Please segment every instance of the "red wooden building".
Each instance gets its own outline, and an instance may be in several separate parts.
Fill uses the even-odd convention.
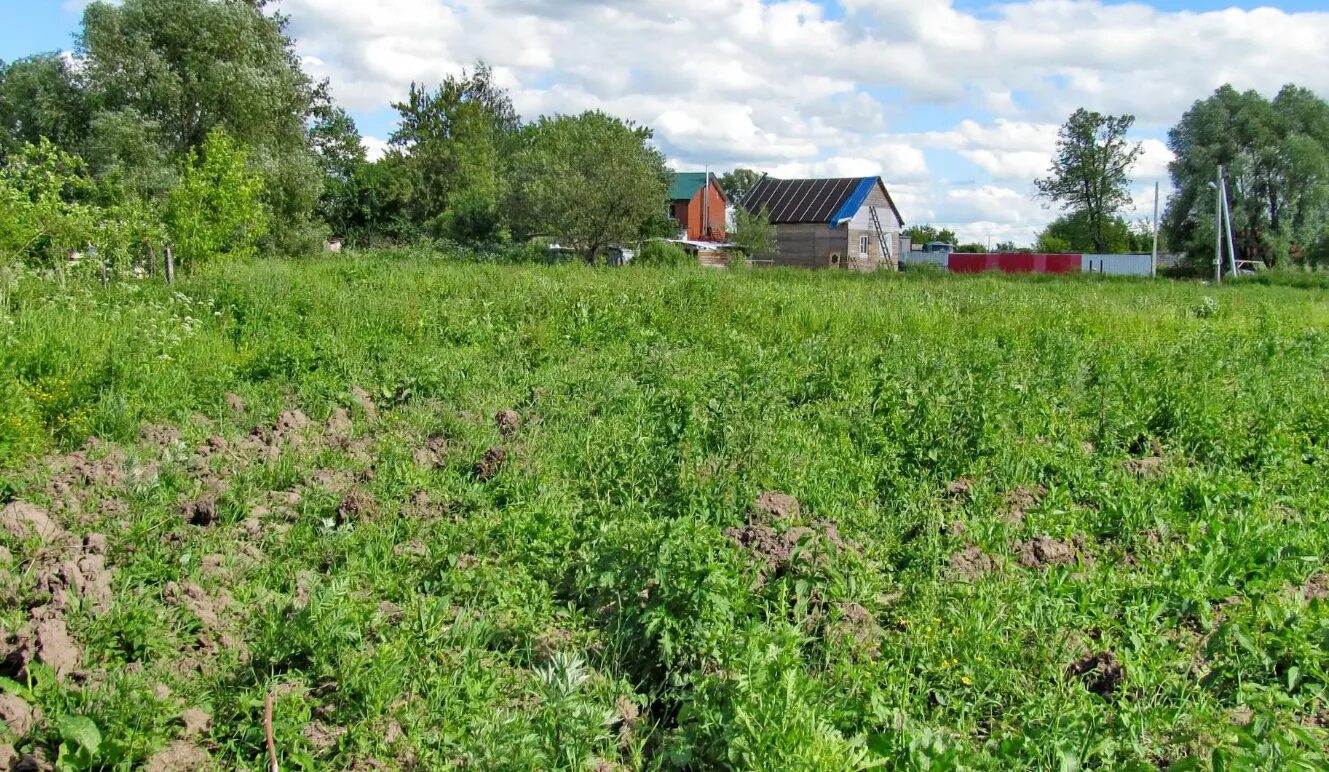
[[[675,173],[670,196],[669,215],[686,232],[685,239],[692,241],[724,241],[726,237],[726,212],[728,200],[713,176],[707,173]]]

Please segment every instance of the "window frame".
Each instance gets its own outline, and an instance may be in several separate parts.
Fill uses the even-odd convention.
[[[860,234],[859,241],[859,254],[862,256],[870,256],[870,237],[866,234]]]

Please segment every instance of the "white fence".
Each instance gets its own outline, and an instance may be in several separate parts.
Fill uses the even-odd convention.
[[[1152,254],[1084,254],[1082,261],[1082,271],[1086,273],[1101,273],[1106,275],[1127,276],[1152,276]]]

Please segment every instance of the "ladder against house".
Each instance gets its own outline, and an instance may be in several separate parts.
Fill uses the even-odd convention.
[[[895,260],[891,247],[889,236],[885,232],[878,214],[876,207],[869,207],[870,217],[878,238],[882,255],[887,265],[894,269],[898,269],[898,265]]]

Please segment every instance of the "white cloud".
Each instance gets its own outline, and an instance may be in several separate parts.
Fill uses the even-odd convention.
[[[388,145],[386,141],[372,136],[363,136],[362,141],[366,154],[366,158],[370,161],[376,161],[382,158],[386,155],[388,149]]]
[[[909,222],[941,221],[1025,241],[1054,214],[1024,192],[1048,168],[1059,123],[1077,107],[1137,115],[1145,150],[1134,173],[1139,186],[1165,177],[1170,154],[1158,137],[1189,105],[1225,82],[1270,93],[1290,81],[1329,94],[1329,13],[1291,13],[1269,8],[1210,12],[1168,12],[1138,3],[1112,4],[1098,0],[1030,0],[992,4],[980,14],[958,9],[948,0],[838,0],[844,16],[831,19],[818,4],[803,0],[281,0],[310,72],[330,78],[335,96],[351,110],[370,112],[401,98],[412,81],[432,84],[482,58],[492,65],[523,115],[601,109],[651,126],[675,168],[719,168],[740,164],[782,174],[883,174]],[[935,107],[933,113],[974,117],[921,131],[900,121]]]

